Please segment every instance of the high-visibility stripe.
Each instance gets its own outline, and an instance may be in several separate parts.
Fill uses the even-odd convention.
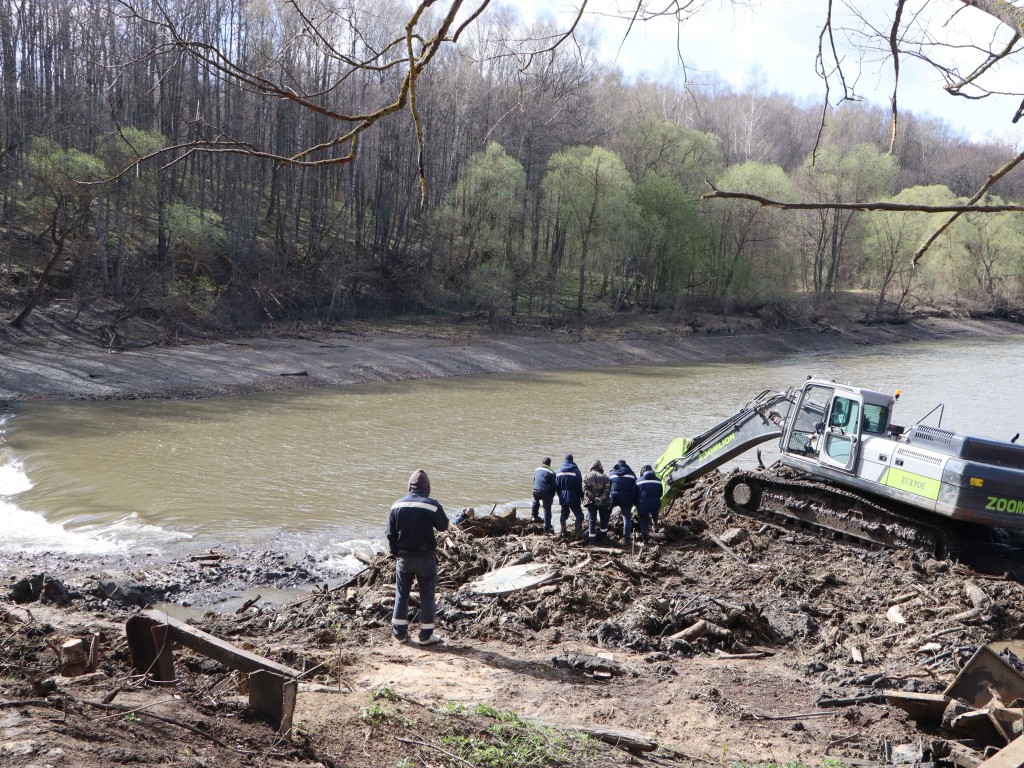
[[[614,478],[625,479],[631,479],[636,480],[636,476],[631,474],[619,475],[613,474],[610,476]]]
[[[576,476],[576,473],[572,472],[560,472],[556,475],[559,477],[567,476],[574,477]]]
[[[650,484],[655,484],[662,485],[662,482],[659,480],[642,480],[638,482],[637,481],[637,485]]]
[[[432,623],[430,624],[420,624],[420,630],[423,631],[428,631],[426,630],[432,631],[435,627],[436,626]]]
[[[554,471],[547,467],[541,466],[542,467],[538,467],[536,471],[544,471],[549,472],[555,475]]]
[[[408,620],[394,619],[393,618],[392,623],[395,626],[405,626],[409,624]]]
[[[424,509],[432,511],[436,511],[439,507],[436,505],[423,502],[413,502],[396,502],[391,509],[394,510],[405,508],[413,508]]]

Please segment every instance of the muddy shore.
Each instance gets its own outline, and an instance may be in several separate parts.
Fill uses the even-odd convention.
[[[508,373],[773,357],[803,352],[823,352],[906,342],[1021,334],[1024,325],[1000,320],[976,320],[934,316],[918,318],[901,324],[865,324],[847,319],[768,329],[761,320],[721,320],[670,327],[647,326],[634,330],[555,331],[544,335],[494,335],[481,331],[380,330],[359,329],[351,333],[305,333],[174,346],[148,346],[118,350],[85,342],[82,338],[56,332],[16,337],[8,333],[0,338],[0,406],[11,407],[19,401],[54,399],[131,399],[208,397],[287,389],[343,386],[361,383],[419,379],[478,374]]]
[[[449,642],[437,649],[393,645],[388,637],[394,562],[377,555],[350,586],[330,589],[313,563],[229,546],[178,563],[157,557],[105,561],[48,556],[10,557],[0,565],[0,765],[103,767],[121,764],[206,766],[586,765],[719,766],[836,762],[845,766],[888,765],[896,746],[921,749],[918,760],[968,768],[983,756],[986,744],[937,726],[922,726],[883,701],[885,690],[939,693],[981,644],[1018,635],[1024,623],[1020,577],[977,574],[960,564],[909,552],[871,551],[732,515],[721,504],[721,476],[713,472],[673,505],[655,547],[641,551],[616,538],[599,551],[544,533],[528,521],[500,523],[476,536],[454,529],[441,537],[440,622]],[[741,359],[921,341],[1009,336],[1024,330],[1016,323],[929,317],[898,325],[833,322],[770,330],[752,322],[710,327],[498,337],[478,332],[370,331],[265,338],[112,351],[58,333],[19,344],[0,334],[0,406],[50,399],[188,398],[445,376]],[[246,677],[195,653],[175,650],[179,680],[172,694],[133,672],[124,621],[152,602],[206,605],[232,597],[236,602],[192,620],[208,632],[304,672],[291,740],[284,740],[247,708]],[[474,593],[471,581],[498,566],[532,562],[553,564],[559,577],[537,590],[496,597]],[[578,736],[577,727],[619,728],[658,742],[654,753],[636,753]],[[60,649],[74,639],[97,644],[94,671],[80,677],[61,676]],[[238,597],[269,589],[299,592],[291,603],[258,599],[246,608]],[[595,675],[574,663],[607,656],[616,673]],[[951,743],[962,762],[942,758]]]

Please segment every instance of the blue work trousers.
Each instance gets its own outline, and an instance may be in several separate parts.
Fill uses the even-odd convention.
[[[606,504],[600,506],[593,504],[587,504],[589,526],[588,535],[589,543],[592,544],[599,540],[605,540],[608,536],[608,531],[611,508]]]
[[[576,525],[582,526],[583,514],[581,504],[578,500],[569,505],[561,504],[560,519],[560,523],[563,528],[566,524],[570,511],[574,514]]]
[[[408,635],[408,615],[409,599],[414,579],[418,582],[420,603],[419,622],[419,638],[421,642],[430,638],[434,630],[435,608],[435,595],[437,580],[437,563],[435,554],[431,552],[423,555],[406,555],[397,557],[395,602],[392,625],[393,634],[396,638],[403,639]]]
[[[532,515],[533,519],[538,519],[540,507],[543,503],[544,515],[544,529],[548,531],[552,530],[552,505],[554,494],[553,492],[535,491],[533,493]]]
[[[633,506],[631,499],[625,499],[612,493],[611,498],[611,506],[609,512],[613,511],[617,506],[620,510],[622,521],[622,526],[623,536],[628,542],[632,533],[633,524],[632,515]]]

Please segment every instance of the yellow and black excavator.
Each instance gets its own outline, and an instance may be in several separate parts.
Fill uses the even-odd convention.
[[[694,439],[676,439],[654,468],[666,487],[664,502],[671,499],[703,475],[753,447],[778,438],[781,466],[771,471],[737,471],[728,476],[724,489],[726,506],[740,514],[773,516],[780,522],[795,524],[882,546],[931,550],[940,556],[955,548],[968,529],[1024,529],[1024,445],[999,440],[960,434],[940,428],[944,406],[937,406],[909,429],[893,424],[892,415],[901,391],[887,393],[811,378],[798,387],[783,391],[765,390],[732,416]],[[939,426],[926,426],[921,422],[937,413]]]

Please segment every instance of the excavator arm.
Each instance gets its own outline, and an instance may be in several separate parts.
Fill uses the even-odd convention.
[[[781,435],[791,406],[796,400],[797,392],[791,389],[786,391],[765,390],[735,414],[707,431],[690,440],[683,438],[676,440],[656,463],[655,471],[665,486],[663,505],[699,477],[752,448]]]

